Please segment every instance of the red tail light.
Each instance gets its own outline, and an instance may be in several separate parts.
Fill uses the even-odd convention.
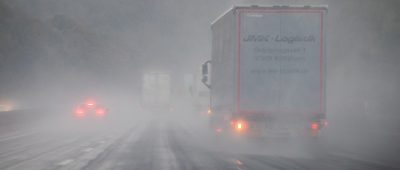
[[[96,113],[100,114],[104,114],[106,112],[102,109],[98,109],[97,108]]]
[[[81,109],[77,109],[76,112],[78,114],[84,114],[84,111]]]
[[[105,109],[96,109],[96,115],[101,117],[105,115],[106,112]]]
[[[75,112],[75,116],[79,118],[81,118],[85,116],[85,113],[83,109],[78,108]]]
[[[313,131],[319,130],[319,126],[318,122],[312,122],[311,125],[311,130],[315,130]]]

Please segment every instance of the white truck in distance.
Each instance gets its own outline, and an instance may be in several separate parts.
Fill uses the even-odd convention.
[[[168,73],[160,72],[148,72],[144,74],[143,73],[142,86],[142,106],[144,109],[151,110],[165,111],[169,111],[170,107],[171,87],[171,83],[170,76]]]
[[[326,124],[325,101],[325,20],[327,12],[327,7],[296,7],[280,6],[262,7],[253,6],[249,7],[235,7],[216,20],[212,25],[212,59],[203,64],[203,83],[210,88],[210,106],[212,113],[210,117],[210,125],[212,129],[219,133],[227,132],[236,134],[256,136],[269,136],[282,135],[286,136],[301,135],[317,136]]]

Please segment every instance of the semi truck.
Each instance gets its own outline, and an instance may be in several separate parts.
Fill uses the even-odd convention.
[[[210,126],[216,133],[226,133],[250,136],[293,136],[302,135],[318,136],[327,124],[325,106],[326,98],[325,94],[326,46],[326,24],[327,7],[321,6],[316,7],[306,6],[270,6],[266,7],[252,6],[242,7],[233,7],[213,22],[211,26],[212,38],[212,49],[211,59],[202,65],[202,81],[210,90]]]
[[[143,109],[154,111],[169,111],[170,107],[171,87],[171,83],[170,76],[168,73],[164,72],[157,72],[153,71],[155,72],[147,72],[143,74],[142,81],[142,101],[141,101]]]
[[[200,115],[205,115],[209,114],[209,92],[208,88],[204,86],[201,80],[202,72],[201,67],[199,67],[193,77],[193,81],[189,87],[189,91],[194,108],[196,112],[202,114]]]

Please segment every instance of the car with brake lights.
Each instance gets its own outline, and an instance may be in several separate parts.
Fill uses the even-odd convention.
[[[79,104],[75,109],[74,113],[75,117],[83,119],[84,118],[93,117],[98,118],[102,118],[106,116],[108,112],[108,111],[106,108],[92,100],[88,100],[83,104]]]

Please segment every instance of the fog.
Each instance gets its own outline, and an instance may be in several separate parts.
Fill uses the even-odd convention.
[[[20,91],[17,89],[26,89],[20,98],[24,98],[26,93],[38,96],[43,100],[48,99],[48,93],[60,100],[65,99],[65,91],[72,95],[92,94],[96,91],[119,91],[113,89],[123,89],[122,92],[130,91],[137,92],[140,85],[137,80],[141,78],[141,70],[162,69],[180,74],[191,70],[209,57],[209,23],[224,10],[223,2],[215,5],[214,9],[210,9],[205,2],[184,2],[164,1],[160,2],[112,1],[65,1],[61,2],[44,0],[35,2],[27,1],[2,1],[4,22],[2,44],[6,44],[2,53],[4,64],[4,73],[8,80],[4,86],[11,86],[4,93],[8,91]],[[177,64],[184,67],[170,69]],[[192,20],[194,15],[203,16]],[[187,43],[192,41],[197,48],[192,48],[192,43]],[[208,12],[204,16],[205,8]],[[11,72],[14,68],[18,71]],[[15,94],[8,94],[12,97]],[[36,101],[37,97],[33,97]]]
[[[79,133],[84,141],[100,138],[106,135],[110,143],[99,152],[99,157],[85,163],[84,169],[112,169],[95,164],[109,159],[118,160],[119,156],[106,157],[100,153],[110,151],[110,155],[115,155],[131,146],[152,156],[152,160],[164,164],[148,166],[138,162],[137,169],[229,169],[234,158],[233,167],[239,169],[266,169],[265,164],[276,169],[310,169],[333,168],[330,164],[335,161],[365,161],[360,165],[353,163],[342,163],[340,169],[350,169],[356,166],[365,169],[399,168],[400,116],[399,112],[400,90],[400,48],[400,1],[392,0],[241,0],[214,1],[208,0],[65,0],[0,0],[0,117],[1,133],[0,148],[11,148],[11,144],[1,144],[14,129],[50,129],[42,140],[58,138],[73,136],[74,132]],[[196,109],[193,91],[200,79],[200,68],[204,62],[211,59],[211,23],[222,14],[234,6],[247,6],[251,5],[267,6],[274,5],[312,5],[328,7],[326,29],[326,111],[328,126],[321,135],[319,148],[309,153],[308,149],[295,140],[286,143],[279,140],[271,142],[249,141],[238,139],[216,139],[210,127],[207,114],[208,105]],[[144,74],[153,73],[168,73],[171,83],[168,111],[157,110],[152,106],[145,106],[143,99]],[[108,119],[100,121],[80,120],[72,113],[88,100],[94,100],[108,111]],[[275,155],[296,159],[300,165],[291,166],[276,160]],[[324,154],[321,164],[314,165],[319,160],[309,159],[313,153]],[[0,169],[7,167],[20,169],[12,163],[0,161]],[[157,150],[145,150],[147,142]],[[137,135],[129,135],[132,127],[138,131]],[[133,160],[148,161],[131,154]],[[265,146],[259,143],[278,143],[272,146]],[[332,155],[342,155],[340,159],[331,159]],[[207,160],[208,155],[214,155],[213,162]],[[267,157],[254,158],[250,155],[263,155]],[[46,145],[38,141],[38,148]],[[152,135],[140,137],[148,132]],[[11,158],[1,154],[5,160]],[[74,169],[82,169],[77,164]],[[208,164],[216,166],[201,166]]]

